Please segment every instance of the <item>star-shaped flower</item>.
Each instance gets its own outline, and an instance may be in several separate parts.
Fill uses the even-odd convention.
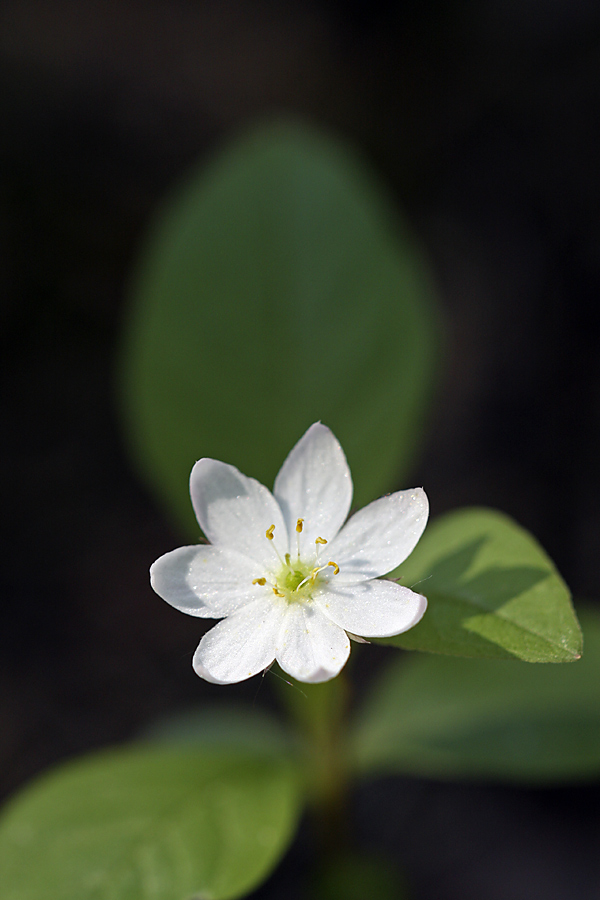
[[[206,680],[221,684],[243,681],[269,667],[275,661],[294,678],[307,682],[324,682],[339,674],[350,653],[349,636],[384,637],[404,632],[421,620],[427,605],[426,598],[394,582],[378,578],[400,565],[413,550],[426,525],[429,505],[424,490],[417,488],[384,496],[355,513],[344,526],[352,501],[352,480],[344,452],[332,432],[320,423],[313,424],[288,455],[275,481],[273,494],[253,478],[246,477],[234,466],[206,457],[194,465],[190,479],[191,500],[199,523],[210,544],[181,547],[160,557],[151,568],[151,583],[155,591],[172,606],[192,616],[223,619],[203,636],[192,661],[195,672]]]

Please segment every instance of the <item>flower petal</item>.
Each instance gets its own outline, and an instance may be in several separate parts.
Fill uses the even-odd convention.
[[[314,551],[316,537],[322,537],[328,541],[333,539],[346,519],[351,505],[353,488],[350,472],[343,450],[330,429],[320,423],[314,423],[291,451],[285,461],[275,481],[274,494],[283,511],[290,538],[290,550],[295,550],[295,538],[297,519],[304,518],[303,531],[299,538],[301,554]]]
[[[274,604],[272,598],[260,598],[217,624],[202,639],[194,655],[193,667],[198,675],[208,681],[219,684],[228,684],[245,680],[269,667],[274,660],[277,641],[281,629],[284,607],[278,604]]]
[[[199,523],[205,535],[212,544],[230,548],[264,565],[272,565],[276,559],[275,546],[282,557],[288,550],[287,531],[280,508],[270,491],[256,480],[243,475],[235,466],[204,457],[194,465],[190,478],[190,490],[193,506]],[[266,531],[275,524],[273,541],[267,540]]]
[[[417,624],[425,612],[428,603],[425,597],[389,580],[375,580],[344,586],[332,586],[315,597],[314,602],[331,621],[352,634],[368,637],[388,637],[405,631]]]
[[[350,648],[350,642],[345,632],[324,615],[313,605],[306,605],[299,603],[288,604],[284,623],[281,629],[276,657],[282,669],[298,680],[315,683],[329,680],[337,675],[348,659]]]
[[[209,545],[195,545],[178,548],[160,557],[150,568],[151,586],[166,602],[183,612],[197,617],[218,618],[229,615],[256,598],[261,591],[260,585],[252,585],[252,581],[263,574],[259,564],[233,551]]]
[[[339,574],[328,579],[338,587],[343,584],[351,584],[383,575],[389,572],[405,560],[415,547],[426,525],[428,514],[428,501],[425,493],[420,487],[403,492],[398,492],[376,500],[352,516],[333,542],[327,547],[327,554],[340,568]]]

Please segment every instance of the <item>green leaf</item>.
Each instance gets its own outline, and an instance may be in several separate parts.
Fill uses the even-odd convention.
[[[537,784],[597,778],[600,773],[600,617],[596,611],[581,616],[585,641],[585,653],[581,661],[572,666],[526,666],[514,661],[453,659],[431,655],[412,655],[396,659],[366,699],[352,734],[352,751],[355,766],[365,773],[404,773],[436,778],[487,779]]]
[[[570,599],[570,593],[548,556],[530,534],[505,515],[487,509],[464,509],[445,515],[429,526],[412,554],[399,570],[401,583],[419,590],[428,598],[428,609],[422,620],[414,629],[385,641],[398,647],[468,657],[515,658],[531,662],[567,662],[579,659],[582,651],[581,633]]]
[[[142,735],[142,739],[157,743],[176,745],[202,745],[204,749],[222,747],[226,749],[267,756],[286,756],[297,750],[293,736],[283,728],[279,720],[264,710],[237,704],[218,703],[219,705],[195,708],[166,717],[156,722]]]
[[[192,464],[203,455],[223,459],[270,486],[285,457],[310,424],[319,419],[332,428],[347,453],[356,484],[357,506],[394,487],[411,462],[419,440],[437,356],[437,327],[430,280],[423,259],[368,168],[348,148],[319,132],[288,123],[258,129],[194,172],[158,218],[134,278],[132,310],[125,329],[120,368],[125,426],[131,449],[143,475],[173,516],[195,536],[198,530],[190,506],[187,484]]]
[[[10,803],[0,823],[0,865],[3,900],[191,900],[233,898],[245,895],[267,876],[289,844],[298,818],[299,800],[295,771],[281,760],[206,751],[137,748],[100,753],[68,764],[39,779]]]

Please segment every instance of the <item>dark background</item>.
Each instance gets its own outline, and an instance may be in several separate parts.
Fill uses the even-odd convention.
[[[0,8],[0,246],[2,447],[0,694],[0,791],[4,797],[36,772],[59,759],[134,735],[156,715],[220,693],[194,676],[189,663],[199,635],[199,621],[178,615],[150,592],[146,569],[157,556],[181,542],[134,474],[125,453],[114,405],[114,366],[128,275],[155,205],[191,164],[257,116],[292,111],[355,141],[383,176],[428,251],[440,286],[450,338],[445,373],[421,465],[409,481],[425,485],[435,514],[459,505],[486,504],[505,510],[537,535],[578,597],[600,598],[600,528],[598,294],[600,283],[600,172],[596,134],[600,96],[600,6],[592,0],[485,0],[478,2],[209,2],[4,0]],[[600,898],[600,791],[594,786],[537,791],[392,780],[359,789],[355,827],[364,846],[382,845],[408,871],[416,900]],[[302,879],[311,840],[306,832],[260,897],[302,896]],[[229,694],[267,702],[270,688],[254,680]]]

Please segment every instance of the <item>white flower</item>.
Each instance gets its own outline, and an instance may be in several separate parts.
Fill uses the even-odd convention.
[[[395,568],[412,552],[425,527],[428,515],[428,499],[421,488],[384,496],[359,511],[344,525],[352,500],[352,478],[343,450],[331,431],[320,423],[313,424],[288,455],[275,481],[274,493],[228,464],[204,457],[194,465],[190,479],[191,500],[199,523],[210,544],[181,547],[159,558],[151,568],[151,582],[155,591],[172,606],[192,616],[223,619],[202,638],[192,661],[196,673],[208,681],[221,684],[243,681],[269,667],[275,661],[294,678],[306,682],[325,682],[338,674],[350,654],[349,636],[384,637],[404,632],[421,620],[427,606],[426,598],[381,576]]]

